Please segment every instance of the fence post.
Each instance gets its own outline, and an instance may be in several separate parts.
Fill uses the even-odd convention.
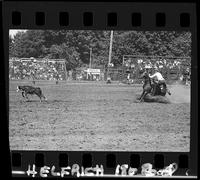
[[[64,65],[65,77],[65,81],[67,81],[67,73],[66,66],[66,62],[64,62],[63,67]]]

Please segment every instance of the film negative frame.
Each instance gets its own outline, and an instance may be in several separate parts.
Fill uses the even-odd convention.
[[[5,129],[8,128],[9,107],[8,94],[8,51],[9,53],[8,45],[9,29],[62,29],[71,30],[73,29],[80,30],[164,30],[191,31],[192,35],[192,62],[191,69],[192,73],[191,96],[191,119],[190,132],[191,136],[190,143],[190,152],[104,152],[60,151],[16,151],[9,151],[9,146],[6,152],[11,162],[9,170],[13,177],[28,177],[27,173],[28,165],[36,165],[37,176],[39,176],[39,168],[45,165],[50,167],[54,166],[58,169],[64,165],[69,166],[76,164],[85,167],[94,167],[98,164],[104,166],[104,174],[110,177],[115,176],[115,172],[117,165],[127,164],[137,168],[141,171],[141,165],[145,163],[152,163],[156,169],[160,169],[174,162],[178,164],[180,168],[173,174],[176,178],[180,177],[193,178],[197,177],[197,146],[198,137],[197,133],[198,121],[198,108],[197,101],[198,97],[197,80],[197,5],[194,0],[192,3],[188,2],[183,3],[179,2],[170,3],[164,2],[146,2],[142,3],[136,2],[51,2],[44,1],[30,2],[20,1],[16,2],[12,1],[2,1],[3,17],[4,67],[1,72],[5,80],[2,77],[1,84],[5,83],[6,106],[5,109],[7,113],[3,115]],[[68,12],[68,22],[63,25],[61,19],[59,20],[59,12]],[[132,13],[138,13],[141,18],[139,24],[133,24],[131,18]],[[83,15],[86,12],[90,12],[89,17],[92,13],[92,19],[93,23],[84,20]],[[109,20],[109,13],[112,14]],[[163,19],[166,19],[163,25]],[[6,146],[9,144],[7,141]],[[161,13],[161,15],[156,14]]]

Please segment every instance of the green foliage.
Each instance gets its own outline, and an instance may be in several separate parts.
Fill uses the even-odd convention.
[[[9,37],[9,56],[23,58],[21,57],[50,58],[66,59],[67,69],[84,66],[89,63],[90,52],[90,48],[92,48],[92,63],[93,67],[98,66],[107,66],[108,60],[110,37],[110,31],[72,30],[28,30],[25,32],[18,32],[13,38]],[[114,31],[112,54],[112,63],[117,66],[122,64],[122,55],[143,55],[176,56],[191,56],[191,32],[159,31]]]

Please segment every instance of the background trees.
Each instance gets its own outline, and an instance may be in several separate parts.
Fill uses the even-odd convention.
[[[110,36],[110,31],[72,30],[28,30],[25,32],[18,32],[13,38],[9,36],[9,56],[21,58],[23,57],[30,58],[28,57],[41,58],[61,58],[66,60],[67,67],[70,69],[72,68],[84,66],[89,63],[89,56],[90,48],[92,48],[92,63],[93,67],[107,65],[108,61],[109,44]],[[112,62],[116,66],[120,66],[122,63],[122,56],[126,54],[127,55],[135,54],[142,55],[177,56],[191,56],[191,32],[159,31],[114,31],[112,55]]]

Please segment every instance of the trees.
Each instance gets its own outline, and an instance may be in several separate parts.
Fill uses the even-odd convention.
[[[28,30],[30,31],[23,32],[19,32],[15,35],[13,39],[14,47],[13,46],[14,52],[13,50],[14,54],[12,54],[16,57],[22,58],[23,57],[33,57],[37,58],[39,57],[43,57],[44,53],[44,45],[43,47],[44,39],[43,32],[40,30]]]
[[[15,51],[14,46],[14,41],[12,37],[10,35],[9,37],[9,57],[15,57],[15,54],[14,49]]]
[[[9,53],[10,57],[26,57],[45,58],[43,57],[52,58],[61,58],[66,60],[67,68],[71,68],[80,67],[86,64],[89,64],[89,52],[92,47],[92,61],[93,67],[98,66],[105,66],[108,62],[109,43],[110,37],[110,31],[74,30],[28,30],[25,32],[18,32],[13,38],[9,37]],[[112,63],[117,66],[122,64],[122,55],[128,54],[170,56],[191,56],[191,32],[159,31],[114,31],[112,54]]]

